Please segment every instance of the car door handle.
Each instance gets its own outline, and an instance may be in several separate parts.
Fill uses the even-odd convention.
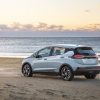
[[[64,58],[64,56],[62,56],[59,58]]]
[[[47,58],[44,58],[44,60],[47,60]]]
[[[42,60],[42,58],[38,58],[38,60]]]

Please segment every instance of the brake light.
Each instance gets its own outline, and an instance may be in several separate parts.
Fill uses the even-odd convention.
[[[97,55],[92,56],[90,57],[97,58],[98,60],[99,56]]]
[[[97,55],[94,56],[98,59],[99,59],[99,56]]]
[[[84,55],[82,55],[76,54],[78,55],[74,55],[73,58],[78,59],[83,59],[84,57]]]

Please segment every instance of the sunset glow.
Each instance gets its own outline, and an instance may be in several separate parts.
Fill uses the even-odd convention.
[[[49,25],[61,25],[65,27],[63,28],[71,29],[76,28],[83,27],[90,24],[100,24],[100,0],[0,0],[0,24],[5,24],[10,25],[14,23],[15,22],[23,24],[37,24],[41,22],[45,23]]]

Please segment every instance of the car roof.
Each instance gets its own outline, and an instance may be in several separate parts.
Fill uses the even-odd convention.
[[[59,47],[70,48],[74,48],[72,49],[79,47],[90,47],[88,46],[75,44],[56,44],[54,45],[50,45],[53,47]]]

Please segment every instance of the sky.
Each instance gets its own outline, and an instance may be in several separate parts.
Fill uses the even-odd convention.
[[[91,31],[95,33],[99,31],[100,31],[100,0],[0,0],[0,33],[6,31],[20,31],[24,30],[41,31],[63,31],[65,32],[67,30],[74,31],[78,30],[78,33],[81,29],[82,31],[81,33],[83,34],[85,33],[82,33],[84,30]],[[100,36],[99,33],[98,36]]]

